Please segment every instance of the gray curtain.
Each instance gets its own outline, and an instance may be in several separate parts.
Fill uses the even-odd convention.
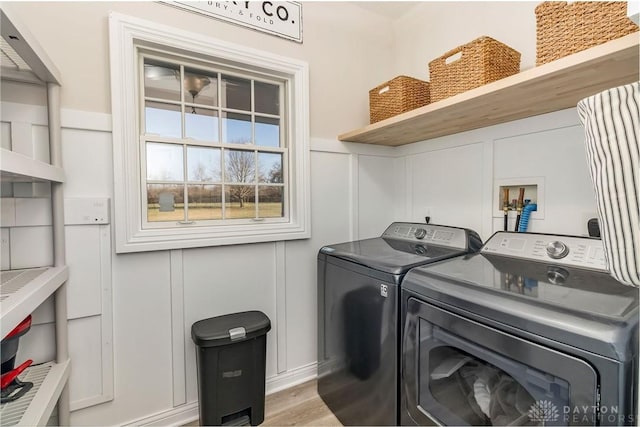
[[[607,90],[578,102],[578,112],[585,128],[586,153],[595,192],[600,223],[601,235],[610,272],[613,277],[624,284],[640,287],[640,217],[639,204],[640,176],[639,165],[640,101],[639,82]]]

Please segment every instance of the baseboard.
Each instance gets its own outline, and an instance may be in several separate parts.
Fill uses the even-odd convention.
[[[313,363],[289,370],[280,374],[267,378],[266,383],[266,395],[268,395],[283,390],[316,378],[317,374],[317,363]]]
[[[192,402],[169,410],[161,412],[133,421],[123,424],[123,427],[146,426],[152,427],[161,426],[181,426],[192,422],[198,419],[198,402]],[[275,393],[305,382],[317,377],[317,365],[315,362],[310,364],[290,370],[266,379],[266,395]]]
[[[123,427],[152,426],[182,426],[198,419],[198,402],[192,402],[169,410],[160,412],[140,419],[123,424]]]

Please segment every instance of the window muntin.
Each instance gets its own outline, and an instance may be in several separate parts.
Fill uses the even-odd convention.
[[[286,174],[288,157],[286,140],[282,131],[285,121],[283,104],[285,85],[281,79],[266,80],[264,76],[236,75],[222,69],[217,70],[206,64],[201,67],[142,53],[144,117],[140,138],[143,161],[142,173],[143,207],[146,212],[143,228],[182,227],[186,225],[205,225],[260,221],[287,221],[288,185]]]

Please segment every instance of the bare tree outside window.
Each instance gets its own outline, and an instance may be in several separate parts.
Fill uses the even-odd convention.
[[[273,165],[268,174],[267,181],[267,182],[272,183],[282,183],[283,181],[282,171],[282,167],[280,163],[279,162],[274,164]]]
[[[229,150],[227,153],[225,169],[227,181],[234,182],[252,183],[256,181],[256,164],[255,153],[250,151]],[[238,185],[228,186],[232,201],[238,201],[241,209],[243,208],[247,197],[254,193],[254,186]]]

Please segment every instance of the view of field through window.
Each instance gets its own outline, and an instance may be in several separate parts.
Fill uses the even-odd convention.
[[[147,213],[147,222],[187,222],[216,220],[281,218],[285,216],[286,183],[284,173],[287,159],[282,140],[281,84],[276,81],[272,83],[234,76],[219,72],[201,71],[183,66],[145,58],[144,77],[145,98],[143,140]]]

